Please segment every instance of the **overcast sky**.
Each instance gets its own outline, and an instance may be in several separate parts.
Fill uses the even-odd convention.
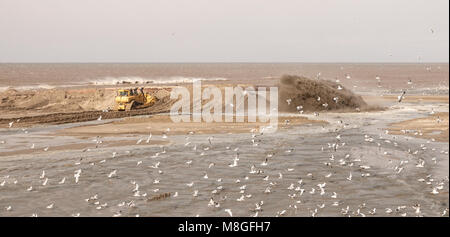
[[[300,0],[296,1],[278,0],[93,0],[0,0],[0,62],[418,62],[419,58],[423,62],[449,62],[449,0]]]

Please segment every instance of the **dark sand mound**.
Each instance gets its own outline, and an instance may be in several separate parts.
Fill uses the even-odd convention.
[[[361,96],[355,95],[353,92],[334,82],[322,80],[314,80],[299,76],[285,75],[280,79],[279,88],[279,110],[283,112],[314,111],[324,111],[339,110],[346,111],[351,110],[366,109],[367,105],[364,101]]]

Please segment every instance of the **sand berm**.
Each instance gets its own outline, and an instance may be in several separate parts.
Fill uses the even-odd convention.
[[[133,111],[113,111],[116,88],[63,88],[28,90],[20,90],[10,89],[0,93],[0,127],[6,127],[13,120],[17,126],[26,126],[34,124],[59,124],[88,121],[98,119],[101,115],[103,119],[127,117],[168,112],[175,101],[169,99],[171,87],[158,88],[146,88],[146,91],[156,96],[159,100],[155,105],[150,108]],[[325,80],[314,80],[300,76],[285,75],[279,81],[279,111],[297,113],[299,105],[304,112],[335,111],[348,111],[363,110],[369,108],[362,98],[337,83]],[[214,85],[221,87],[226,85]]]

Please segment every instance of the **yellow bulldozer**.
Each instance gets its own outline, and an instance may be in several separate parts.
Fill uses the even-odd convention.
[[[117,91],[117,95],[115,99],[118,111],[128,111],[137,109],[146,108],[151,106],[155,103],[157,99],[149,94],[148,93],[144,93],[143,88],[137,89],[139,88],[136,88],[132,89],[120,89]]]

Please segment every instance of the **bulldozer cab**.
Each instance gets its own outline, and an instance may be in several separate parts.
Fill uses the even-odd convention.
[[[139,95],[138,90],[137,92],[137,88],[135,89],[122,89],[118,90],[118,96],[132,96]]]
[[[118,90],[118,94],[117,92],[118,96],[128,96],[129,95],[129,91],[127,90]]]

